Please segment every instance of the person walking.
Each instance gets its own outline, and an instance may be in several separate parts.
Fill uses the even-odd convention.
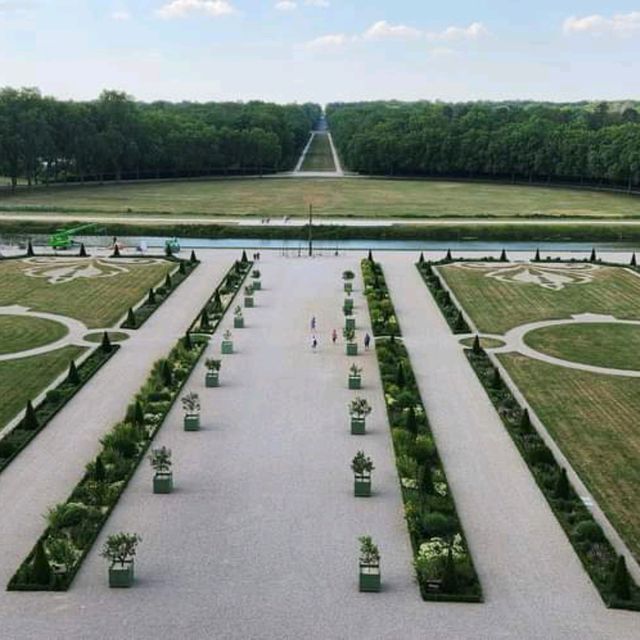
[[[312,316],[310,324],[312,332],[313,331],[315,331],[316,327],[316,320],[315,316]]]
[[[332,341],[335,346],[338,337],[337,330],[334,328],[332,332]]]
[[[369,350],[369,349],[371,338],[368,332],[365,334],[364,341],[365,350]]]
[[[315,334],[312,338],[312,342],[311,344],[313,352],[315,353],[318,345],[318,342],[316,337]]]

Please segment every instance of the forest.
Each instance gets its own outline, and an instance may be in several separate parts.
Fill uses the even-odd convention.
[[[352,171],[375,175],[398,176],[426,176],[555,182],[618,186],[631,190],[640,186],[640,114],[636,103],[586,103],[563,104],[520,102],[446,104],[426,102],[369,102],[365,103],[338,103],[327,106],[327,116],[333,136],[344,165]]]
[[[309,131],[321,115],[321,107],[313,104],[282,105],[260,102],[234,103],[141,103],[121,92],[104,91],[97,100],[85,102],[63,101],[44,96],[36,89],[0,89],[0,175],[9,178],[14,187],[20,180],[30,184],[66,181],[91,181],[185,177],[224,174],[258,174],[292,169],[309,137]]]

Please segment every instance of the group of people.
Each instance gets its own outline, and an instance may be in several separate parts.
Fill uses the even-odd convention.
[[[255,261],[259,261],[260,259],[260,252],[254,252],[252,256],[254,262]]]
[[[315,316],[312,316],[310,323],[310,327],[312,335],[311,340],[311,346],[313,351],[316,352],[319,344],[316,333],[317,325],[317,321]],[[367,331],[364,337],[364,346],[365,350],[369,350],[371,341],[371,337]],[[335,345],[338,339],[338,333],[335,327],[332,331],[331,336],[332,343]]]

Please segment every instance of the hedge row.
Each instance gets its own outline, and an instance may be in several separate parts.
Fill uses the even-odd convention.
[[[76,367],[72,365],[76,375],[71,374],[56,387],[47,393],[44,400],[32,410],[27,408],[27,414],[15,428],[5,434],[0,440],[0,474],[50,422],[57,414],[115,353],[120,347],[116,345],[102,344],[89,357]]]
[[[134,474],[138,466],[208,344],[208,338],[187,333],[165,358],[155,363],[148,378],[129,406],[123,420],[101,439],[102,449],[99,455],[87,465],[85,474],[66,501],[50,509],[47,515],[48,526],[9,582],[7,590],[38,591],[63,591],[68,589],[103,527]],[[242,281],[238,281],[236,291],[240,288]],[[229,298],[225,311],[233,300]]]
[[[407,351],[400,338],[400,330],[381,266],[371,260],[363,260],[362,270],[376,344],[376,351],[384,392],[387,413],[391,429],[406,518],[414,554],[414,566],[422,597],[426,600],[472,602],[482,602],[481,586],[472,561],[447,478],[429,424]]]

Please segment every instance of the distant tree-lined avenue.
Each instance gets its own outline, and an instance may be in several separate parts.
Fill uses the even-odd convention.
[[[385,102],[330,104],[327,114],[333,136],[344,164],[351,170],[368,174],[460,177],[567,181],[588,184],[608,183],[633,188],[640,186],[640,116],[635,103],[589,103],[557,104],[520,102],[451,104],[422,102],[412,103]]]
[[[285,170],[294,166],[309,136],[309,131],[321,115],[319,105],[281,105],[259,102],[237,103],[138,103],[124,93],[106,90],[96,101],[84,102],[62,101],[42,96],[37,89],[0,89],[0,174],[9,177],[14,185],[22,178],[29,183],[69,180],[100,180],[177,177],[234,173],[258,173]]]

